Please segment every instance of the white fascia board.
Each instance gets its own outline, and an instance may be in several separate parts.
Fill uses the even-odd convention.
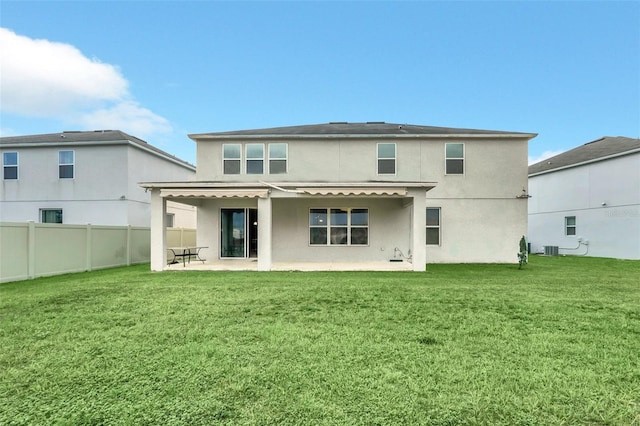
[[[294,134],[270,135],[188,135],[191,139],[197,142],[206,141],[247,140],[288,140],[303,139],[307,140],[312,139],[443,139],[441,138],[454,139],[462,138],[471,139],[531,139],[537,136],[537,134],[521,133],[516,134],[404,134],[400,135],[392,134],[321,134],[299,135]]]

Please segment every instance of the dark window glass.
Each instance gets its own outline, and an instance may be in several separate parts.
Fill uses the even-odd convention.
[[[331,230],[331,244],[334,245],[346,245],[347,243],[347,227],[333,227],[332,225]]]
[[[395,159],[379,159],[378,162],[378,174],[395,174]]]
[[[427,228],[426,231],[426,244],[431,245],[439,245],[440,243],[439,238],[440,232],[439,228]]]
[[[241,164],[240,160],[224,160],[224,174],[240,174],[240,168]]]
[[[354,245],[367,245],[368,243],[368,228],[352,228],[351,231],[351,244]]]
[[[327,245],[327,227],[310,227],[310,244],[315,245],[319,244],[322,245]]]
[[[63,223],[62,218],[62,209],[41,209],[41,223]]]
[[[247,169],[246,173],[249,174],[263,174],[263,160],[247,160]]]
[[[286,160],[270,160],[269,163],[269,173],[272,174],[284,174],[287,172],[286,167],[287,167]]]
[[[455,159],[453,160],[446,160],[446,173],[449,174],[463,174],[464,169],[463,168],[463,160],[459,159]]]
[[[59,178],[63,179],[64,178],[74,178],[74,166],[72,165],[60,165],[59,168]]]

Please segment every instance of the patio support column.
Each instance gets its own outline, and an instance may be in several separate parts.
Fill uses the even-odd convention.
[[[420,188],[412,190],[413,194],[412,217],[412,257],[413,271],[421,272],[426,270],[426,192],[424,188]]]
[[[270,196],[263,198],[258,198],[258,254],[257,269],[260,271],[267,271],[271,270],[272,264],[272,204]]]
[[[151,189],[151,216],[150,241],[151,271],[162,271],[167,263],[166,244],[166,199],[160,196],[160,189]]]

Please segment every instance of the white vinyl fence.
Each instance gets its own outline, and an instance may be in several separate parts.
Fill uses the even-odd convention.
[[[141,227],[51,224],[28,222],[26,223],[0,223],[0,282],[16,281],[46,276],[150,262],[150,229]],[[195,230],[189,230],[169,228],[167,232],[168,245],[195,245]]]

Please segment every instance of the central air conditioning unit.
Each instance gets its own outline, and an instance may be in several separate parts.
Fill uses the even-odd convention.
[[[557,246],[544,246],[544,254],[548,256],[558,256],[559,252],[559,247]]]

